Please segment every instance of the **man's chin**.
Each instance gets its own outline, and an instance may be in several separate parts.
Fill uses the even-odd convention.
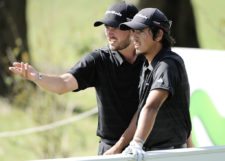
[[[146,53],[139,50],[136,50],[136,54],[139,55],[146,55]]]
[[[136,52],[136,54],[142,54],[144,53],[137,49],[135,50]]]
[[[109,44],[109,48],[112,50],[118,50],[118,47],[113,45]]]

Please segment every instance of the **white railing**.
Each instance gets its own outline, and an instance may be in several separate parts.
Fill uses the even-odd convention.
[[[225,161],[225,146],[216,146],[212,147],[193,148],[181,149],[167,150],[155,151],[147,152],[144,158],[144,161]],[[54,159],[36,160],[37,161],[131,161],[135,159],[131,156],[126,156],[119,154],[118,155],[98,156],[81,157],[67,158]]]

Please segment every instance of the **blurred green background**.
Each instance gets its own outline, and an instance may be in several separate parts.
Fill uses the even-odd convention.
[[[28,33],[28,41],[33,65],[42,72],[58,74],[66,72],[85,53],[99,47],[106,45],[104,36],[103,27],[93,28],[93,21],[100,19],[105,11],[115,0],[28,0],[27,9]],[[8,98],[0,98],[0,136],[1,132],[10,131],[14,131],[39,126],[78,115],[96,106],[94,89],[90,89],[77,93],[70,93],[63,95],[52,94],[41,89],[33,89],[31,84],[24,81],[23,86],[28,92],[24,91],[15,97],[13,102],[9,102]],[[79,156],[96,155],[98,146],[98,138],[96,137],[97,115],[92,115],[91,117],[48,131],[39,133],[10,137],[0,137],[0,159],[2,161],[17,161],[47,158],[53,158]],[[201,47],[202,48],[225,50],[225,44],[224,37],[225,35],[225,17],[224,10],[225,0],[204,1],[192,0],[197,26],[197,31]],[[136,3],[135,0],[130,2]]]

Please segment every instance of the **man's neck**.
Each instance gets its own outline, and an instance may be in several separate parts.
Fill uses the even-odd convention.
[[[159,53],[162,48],[162,45],[159,43],[155,45],[151,50],[146,53],[148,54],[145,54],[146,59],[147,59],[149,64],[151,64],[151,63],[155,56]]]
[[[128,47],[122,50],[119,50],[119,52],[123,55],[127,62],[130,62],[128,63],[133,64],[135,61],[137,57],[136,53],[135,52],[134,46],[133,45],[129,45]]]

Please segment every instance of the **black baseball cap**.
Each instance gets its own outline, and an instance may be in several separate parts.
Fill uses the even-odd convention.
[[[121,30],[127,30],[132,29],[141,30],[145,28],[150,27],[156,26],[160,28],[166,32],[169,32],[171,27],[172,21],[168,20],[168,18],[164,15],[165,14],[158,9],[156,8],[146,8],[144,9],[143,9],[136,14],[132,20],[133,21],[123,23],[119,26]]]
[[[105,17],[101,20],[95,22],[94,25],[95,27],[99,26],[103,24],[113,27],[119,27],[120,24],[126,22],[130,21],[138,11],[138,10],[135,6],[131,4],[127,4],[127,3],[123,1],[124,2],[120,2],[113,5],[105,12]]]

